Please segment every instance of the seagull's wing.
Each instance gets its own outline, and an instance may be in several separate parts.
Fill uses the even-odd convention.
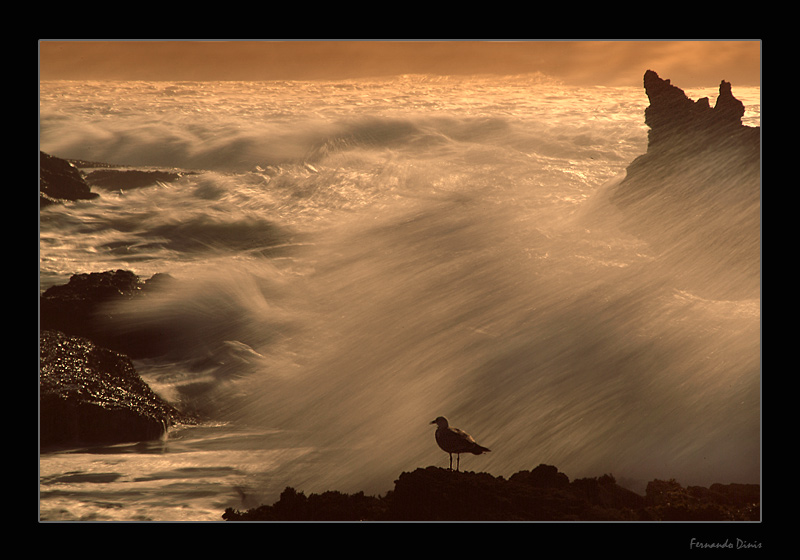
[[[467,433],[457,428],[449,427],[444,434],[444,442],[450,452],[457,453],[466,452],[472,449],[475,444],[475,440]]]
[[[460,440],[469,443],[474,443],[475,441],[473,437],[466,432],[458,428],[450,428],[451,432]]]

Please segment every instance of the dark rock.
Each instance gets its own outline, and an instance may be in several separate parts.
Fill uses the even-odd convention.
[[[742,124],[741,119],[744,113],[744,105],[732,96],[730,83],[722,81],[715,107],[711,108],[706,97],[694,103],[681,89],[658,77],[655,72],[648,70],[644,77],[644,86],[651,104],[645,110],[645,122],[649,128],[647,153],[635,159],[628,167],[625,180],[620,184],[615,200],[623,204],[655,192],[662,192],[677,200],[688,194],[724,196],[730,189],[729,179],[743,173],[750,179],[760,179],[760,127],[749,127]],[[759,192],[760,182],[756,182],[755,194]]]
[[[760,486],[755,484],[734,484],[728,485],[714,484],[709,488],[693,486],[685,488],[673,479],[667,481],[655,480],[647,484],[645,502],[647,506],[645,513],[648,519],[671,521],[756,521],[760,519]]]
[[[69,336],[59,332],[46,330],[40,333],[40,446],[45,447],[58,445],[144,441],[160,438],[169,426],[181,422],[188,422],[192,420],[158,397],[137,373],[128,357],[98,346],[85,338]]]
[[[120,189],[133,189],[155,185],[159,183],[167,183],[175,181],[184,175],[184,173],[167,171],[153,170],[131,170],[109,169],[101,169],[87,174],[85,179],[88,184],[94,187],[117,190]]]
[[[702,98],[696,101],[689,99],[683,91],[666,80],[661,79],[655,72],[649,70],[644,74],[643,84],[651,104],[645,109],[645,123],[650,127],[649,136],[649,148],[681,137],[685,138],[700,137],[712,139],[728,135],[743,127],[741,120],[745,111],[744,104],[733,97],[731,84],[723,80],[719,88],[719,95],[714,108],[710,107],[708,98]]]
[[[573,489],[582,491],[587,502],[603,511],[638,511],[643,507],[644,501],[642,497],[634,492],[618,485],[612,475],[607,474],[597,478],[588,478],[578,479],[572,482]]]
[[[162,354],[167,348],[168,340],[159,332],[109,328],[115,321],[117,310],[122,303],[145,297],[160,286],[175,280],[167,274],[157,274],[145,282],[132,272],[123,270],[73,275],[67,284],[52,286],[43,293],[40,299],[40,328],[44,330],[56,330],[71,335],[88,338],[101,346],[138,358]]]
[[[734,483],[725,485],[716,483],[710,486],[709,491],[714,493],[717,496],[722,496],[727,499],[729,504],[736,506],[749,507],[760,502],[760,487],[756,484],[738,484]]]
[[[306,495],[290,487],[281,494],[280,500],[271,506],[265,505],[243,512],[228,507],[222,517],[230,521],[312,521],[335,520],[390,521],[629,521],[698,520],[753,521],[759,518],[759,485],[726,485],[722,491],[695,487],[686,490],[674,481],[652,481],[646,498],[617,485],[613,476],[607,474],[600,477],[579,479],[572,482],[554,466],[541,465],[531,471],[519,471],[507,480],[484,473],[460,472],[434,467],[421,468],[411,472],[403,472],[395,483],[395,488],[382,497],[369,497],[361,493],[350,495],[334,492]],[[738,495],[739,503],[733,504],[729,495]]]
[[[40,207],[65,201],[88,200],[98,197],[98,193],[93,193],[78,169],[67,161],[40,151]]]
[[[121,167],[118,165],[105,162],[101,162],[79,159],[75,159],[71,158],[67,160],[74,166],[82,170],[93,168],[108,168]]]
[[[514,474],[510,479],[511,482],[516,482],[539,488],[563,488],[569,485],[569,478],[563,473],[559,472],[556,467],[549,465],[540,465],[531,471],[520,471]]]
[[[90,200],[99,197],[98,193],[92,192],[92,187],[108,190],[119,190],[132,189],[172,182],[189,173],[178,171],[119,169],[109,164],[79,160],[68,160],[59,158],[40,151],[40,207],[67,201]],[[80,170],[92,168],[97,170],[86,173]]]
[[[650,128],[648,135],[648,150],[659,147],[665,142],[679,143],[688,140],[699,148],[703,148],[705,142],[727,142],[731,136],[742,134],[744,143],[757,137],[753,128],[743,126],[741,120],[745,112],[744,104],[733,96],[731,84],[723,80],[719,87],[719,94],[715,105],[712,109],[707,97],[694,101],[687,97],[683,90],[662,79],[653,70],[648,70],[644,76],[643,82],[650,104],[645,110],[645,122]]]
[[[689,284],[684,289],[719,290],[706,295],[725,298],[756,297],[760,288],[760,198],[761,194],[760,127],[743,126],[744,105],[733,96],[730,83],[722,81],[715,107],[711,107],[706,97],[694,102],[679,88],[649,70],[644,74],[644,84],[650,103],[645,112],[645,121],[649,128],[647,153],[635,159],[627,168],[625,177],[611,192],[611,201],[624,212],[621,223],[625,228],[648,242],[668,268],[678,271]]]
[[[485,473],[461,472],[432,467],[402,474],[395,483],[395,488],[391,496],[389,519],[404,521],[489,521],[557,518],[563,519],[565,515],[576,515],[577,511],[569,496],[559,494],[559,490],[549,489],[540,489],[522,484],[511,483],[502,478],[497,478]],[[558,512],[552,510],[555,504],[564,505]]]
[[[363,492],[350,495],[332,491],[307,496],[302,492],[297,492],[294,488],[288,487],[281,493],[279,501],[272,506],[262,506],[246,512],[240,512],[229,508],[223,515],[223,519],[233,521],[359,521],[384,519],[388,508],[386,501],[377,497],[366,496]]]

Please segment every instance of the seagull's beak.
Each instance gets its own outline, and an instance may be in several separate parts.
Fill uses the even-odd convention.
[[[436,420],[432,421],[431,420],[430,424],[436,424]]]

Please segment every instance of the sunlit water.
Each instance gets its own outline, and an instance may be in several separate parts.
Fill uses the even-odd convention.
[[[162,396],[204,415],[206,424],[175,429],[163,441],[43,453],[40,459],[40,512],[45,520],[220,520],[225,507],[247,508],[273,503],[286,485],[307,493],[331,490],[384,494],[401,472],[449,461],[434,443],[431,419],[444,414],[493,450],[488,455],[463,457],[462,468],[504,475],[552,463],[572,479],[609,473],[636,490],[653,478],[675,478],[684,485],[760,481],[760,302],[758,293],[730,300],[694,290],[659,262],[648,241],[620,229],[606,196],[632,159],[646,151],[645,94],[641,88],[564,87],[531,75],[505,79],[402,77],[374,81],[245,83],[47,82],[41,84],[41,149],[59,157],[195,171],[174,182],[131,191],[102,191],[99,200],[46,208],[40,216],[41,289],[80,273],[129,268],[144,278],[165,271],[180,280],[180,288],[151,299],[146,307],[120,310],[130,325],[166,327],[175,339],[169,355],[136,362],[137,370]],[[733,94],[747,104],[746,124],[759,125],[759,89],[734,86]],[[686,93],[715,100],[715,89]]]

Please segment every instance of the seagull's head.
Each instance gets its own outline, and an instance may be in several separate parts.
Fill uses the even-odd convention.
[[[431,424],[435,424],[439,427],[443,428],[447,428],[449,425],[448,421],[445,417],[441,416],[440,416],[435,419],[435,420],[431,422]]]

